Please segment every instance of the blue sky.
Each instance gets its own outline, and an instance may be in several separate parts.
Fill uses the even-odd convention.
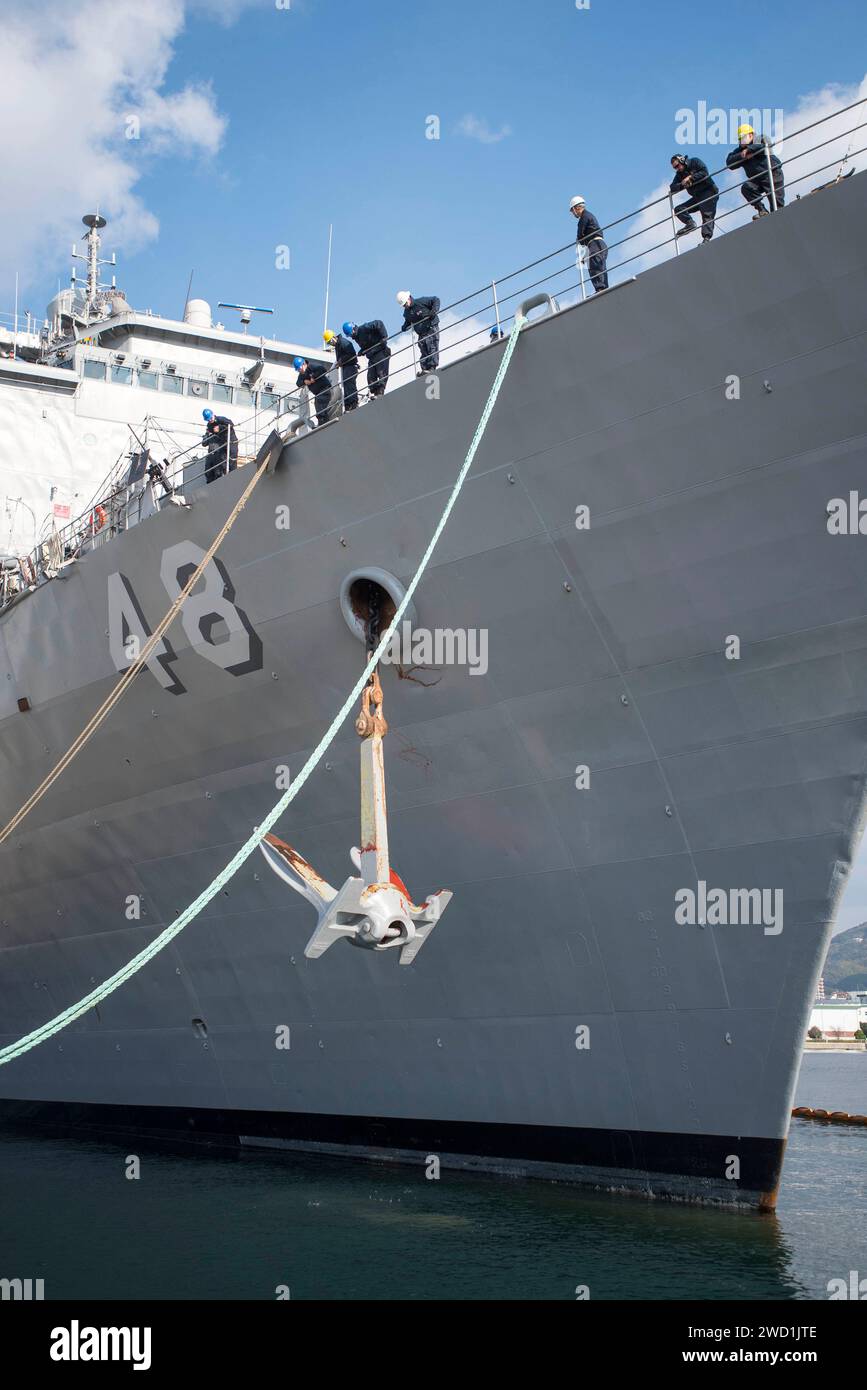
[[[724,7],[600,0],[580,12],[571,0],[439,0],[434,5],[397,0],[293,0],[288,10],[254,0],[227,27],[208,8],[192,10],[174,44],[165,87],[210,82],[216,107],[228,122],[217,154],[154,154],[145,122],[140,142],[117,139],[119,154],[142,171],[134,191],[160,222],[159,237],[133,255],[107,231],[106,248],[118,247],[121,283],[134,305],[179,315],[192,268],[195,293],[212,301],[234,299],[275,307],[272,332],[314,342],[321,330],[328,224],[334,222],[333,320],[382,316],[396,327],[395,290],[404,286],[448,300],[570,239],[569,196],[580,190],[603,221],[636,206],[667,175],[677,108],[696,104],[792,108],[800,95],[832,83],[853,83],[863,78],[867,8],[850,3],[728,3]],[[36,309],[68,272],[66,245],[28,293]],[[507,136],[489,144],[455,131],[468,114]],[[291,270],[275,269],[275,246],[290,246]],[[425,140],[425,118],[440,116],[441,140]],[[81,186],[81,213],[96,199],[93,191]],[[71,216],[66,240],[79,234]]]

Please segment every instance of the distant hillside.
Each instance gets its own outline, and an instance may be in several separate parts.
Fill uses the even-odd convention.
[[[833,938],[829,947],[823,972],[826,992],[833,988],[849,989],[867,989],[867,922],[840,933]]]

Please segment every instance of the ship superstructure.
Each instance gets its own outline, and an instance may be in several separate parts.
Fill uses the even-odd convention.
[[[128,458],[138,439],[152,447],[154,457],[172,459],[193,449],[203,436],[202,409],[208,407],[234,421],[243,450],[253,453],[275,423],[284,429],[303,407],[296,385],[295,354],[328,362],[329,351],[249,333],[249,312],[237,330],[213,319],[211,307],[205,299],[188,299],[181,320],[133,310],[115,283],[103,285],[99,267],[108,264],[99,254],[104,218],[88,213],[84,253],[87,275],[53,297],[41,327],[29,316],[0,328],[0,435],[5,443],[1,478],[3,511],[0,515],[0,551],[12,556],[29,553],[97,501],[99,489],[118,461]]]

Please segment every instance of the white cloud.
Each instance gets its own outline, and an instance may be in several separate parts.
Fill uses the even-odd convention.
[[[464,313],[447,310],[440,314],[440,350],[439,365],[443,367],[489,344],[491,328],[497,321],[492,307],[488,318],[475,314],[464,317]],[[407,332],[390,339],[392,353],[388,390],[398,389],[413,379],[418,369],[418,354],[416,334]]]
[[[456,132],[485,144],[494,144],[501,141],[512,133],[509,125],[504,125],[497,131],[492,130],[487,121],[472,114],[465,114],[455,127]]]
[[[1,0],[0,11],[5,33],[0,63],[0,122],[7,135],[3,162],[5,215],[0,233],[0,263],[6,297],[16,269],[24,290],[47,262],[53,266],[80,232],[80,215],[98,208],[112,221],[112,243],[130,251],[158,235],[158,220],[135,190],[150,158],[171,153],[212,157],[220,147],[226,126],[208,86],[187,85],[167,91],[167,71],[189,9],[228,24],[251,0],[65,0],[43,0],[37,7]],[[140,121],[140,139],[128,139],[131,116]]]
[[[174,151],[189,154],[201,152],[211,156],[219,150],[227,122],[216,110],[210,86],[187,86],[180,92],[165,96],[155,91],[147,92],[138,106],[133,109],[140,115],[142,140],[147,142],[147,153],[164,153]]]
[[[834,178],[851,142],[852,152],[867,147],[867,106],[837,115],[839,109],[867,96],[867,76],[860,83],[849,86],[833,84],[800,97],[794,109],[783,116],[783,141],[777,153],[783,159],[787,202],[808,193],[816,185]],[[675,255],[667,196],[670,177],[646,194],[642,204],[655,204],[605,235],[610,247],[609,270],[624,262],[622,275],[633,275]],[[718,233],[728,232],[750,220],[752,212],[740,193],[741,176],[725,170],[716,180],[723,192],[718,207]],[[703,146],[685,146],[685,151],[702,157],[712,171],[722,167],[731,145],[711,144]],[[862,170],[867,162],[863,153],[851,161]],[[688,249],[698,245],[697,237],[686,239]],[[848,132],[861,121],[862,127],[853,137]],[[831,117],[814,129],[803,130],[826,117]]]

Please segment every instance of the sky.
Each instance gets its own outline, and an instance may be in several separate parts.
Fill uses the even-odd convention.
[[[603,222],[638,206],[667,179],[680,108],[746,106],[794,113],[807,95],[854,87],[864,79],[867,7],[852,0],[771,0],[760,7],[732,0],[723,8],[643,0],[590,0],[587,10],[562,0],[187,0],[42,0],[35,6],[0,0],[6,43],[0,62],[0,120],[7,213],[0,234],[0,307],[11,310],[17,269],[22,306],[40,314],[59,283],[68,284],[70,244],[82,235],[80,216],[97,207],[110,219],[103,250],[118,252],[118,281],[134,306],[178,316],[193,271],[193,295],[274,308],[267,332],[317,343],[322,326],[329,223],[334,224],[331,318],[382,318],[397,327],[396,289],[403,287],[449,300],[572,239],[569,197],[580,191]],[[426,139],[429,116],[439,117],[440,139]]]
[[[855,0],[728,1],[725,7],[643,0],[252,0],[41,0],[36,6],[1,0],[0,123],[6,208],[0,229],[0,311],[11,312],[17,271],[20,307],[41,316],[49,298],[68,281],[70,244],[82,238],[81,214],[99,209],[108,219],[103,252],[118,252],[118,282],[135,308],[180,317],[192,271],[192,296],[272,307],[261,331],[313,345],[322,332],[329,225],[334,224],[330,323],[383,317],[392,331],[399,325],[396,290],[438,295],[445,303],[571,240],[570,197],[580,192],[603,223],[637,207],[667,186],[682,110],[741,107],[783,111],[787,131],[866,92],[867,6]],[[839,920],[842,927],[867,918],[867,860],[861,860]],[[727,146],[687,146],[718,168]],[[427,138],[436,117],[439,139]]]

